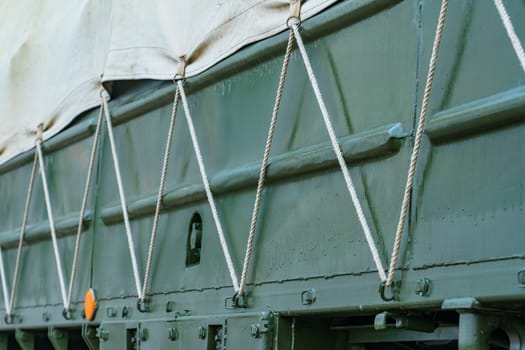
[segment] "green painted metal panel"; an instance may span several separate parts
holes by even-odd
[[[150,312],[142,313],[136,309],[136,293],[107,135],[99,148],[95,177],[84,225],[72,320],[65,320],[40,182],[37,178],[24,249],[15,323],[0,325],[12,341],[15,329],[34,330],[41,339],[50,326],[67,331],[70,338],[80,340],[82,299],[86,289],[94,287],[100,304],[92,326],[98,328],[101,349],[275,349],[390,349],[389,342],[402,342],[417,348],[416,342],[446,342],[457,341],[465,348],[475,332],[503,325],[512,333],[521,326],[514,313],[524,306],[523,250],[525,155],[523,116],[525,112],[525,79],[491,2],[451,1],[440,55],[402,253],[399,301],[384,302],[377,292],[380,281],[339,170],[297,49],[292,53],[263,199],[246,299],[247,309],[229,309],[233,291],[181,109],[178,115],[152,270]],[[413,140],[413,128],[418,116],[440,1],[394,1],[346,0],[303,24],[302,31],[345,157],[383,259],[387,261],[392,247]],[[255,189],[287,33],[249,47],[186,83],[190,106],[211,184],[237,269],[241,267],[249,228]],[[145,267],[161,165],[174,90],[173,84],[143,81],[115,83],[110,106],[141,276]],[[70,276],[76,228],[97,110],[83,114],[75,124],[43,146],[65,275]],[[0,243],[11,286],[17,242],[33,155],[27,153],[0,168]],[[393,328],[374,338],[373,315],[386,310],[408,317],[431,314],[446,320],[433,334]],[[202,244],[199,262],[187,267],[187,246],[191,220],[196,212],[202,218]],[[475,313],[490,314],[478,325],[461,320],[473,319],[472,310],[442,310],[443,301],[460,297],[476,298]],[[274,328],[265,334],[253,334],[263,312],[272,312]],[[523,3],[508,3],[514,17],[525,13]],[[525,23],[516,22],[516,30],[523,34]],[[313,293],[314,298],[305,302],[304,293]],[[427,279],[429,290],[420,291]]]

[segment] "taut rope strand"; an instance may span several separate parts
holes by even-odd
[[[364,233],[381,280],[386,278],[385,270],[377,247],[374,240],[363,210],[358,196],[340,147],[326,107],[314,73],[310,61],[300,34],[298,24],[292,24],[291,27],[301,54],[315,95],[327,130],[329,135],[332,147],[335,153],[347,187],[349,192],[359,220]]]
[[[523,71],[525,72],[525,55],[524,50],[518,37],[516,33],[513,25],[509,15],[506,9],[501,0],[494,0],[494,3],[498,11],[501,20],[504,26],[508,37],[512,45],[517,57],[519,60]]]
[[[6,314],[10,316],[11,313],[9,309],[9,300],[10,298],[8,289],[6,276],[4,264],[3,259],[2,249],[0,246],[0,276],[1,280],[2,288],[4,303],[6,310]]]
[[[420,146],[424,130],[425,122],[436,65],[447,11],[448,0],[443,0],[442,3],[437,26],[429,65],[429,69],[426,82],[421,110],[412,152],[405,189],[401,209],[399,220],[396,232],[390,265],[385,285],[390,288],[394,280],[394,276],[399,256],[401,242],[408,212],[415,173],[420,150]]]
[[[114,138],[112,124],[107,101],[110,97],[104,89],[101,98],[102,96],[102,107],[104,111],[108,132],[108,133],[114,166],[115,175],[117,183],[122,211],[124,220],[126,236],[127,236],[128,247],[131,259],[132,266],[137,294],[139,299],[142,299],[142,292],[141,283],[139,275],[138,267],[133,238],[129,221],[129,216],[127,208],[125,196],[117,153]]]
[[[77,227],[77,231],[72,265],[65,311],[70,311],[72,300],[72,296],[78,264],[78,259],[80,244],[81,234],[83,230],[83,225],[84,217],[87,206],[87,202],[91,185],[91,182],[94,170],[94,165],[101,132],[103,121],[103,112],[102,107],[100,107],[93,143],[90,156],[90,159],[87,172],[87,176],[82,201],[79,217],[79,222]]]
[[[66,308],[67,304],[67,300],[65,283],[60,254],[58,247],[56,232],[48,186],[47,181],[44,164],[42,151],[41,147],[42,139],[39,137],[36,142],[36,150],[38,155],[39,167],[44,192],[44,196],[51,235],[52,243],[55,259],[59,279],[60,289],[64,306]]]
[[[14,309],[14,305],[17,288],[18,285],[19,273],[21,262],[22,249],[25,236],[25,231],[27,224],[29,214],[29,210],[33,191],[34,183],[36,176],[37,167],[38,161],[38,155],[35,149],[34,159],[26,199],[22,224],[20,232],[16,258],[15,263],[15,267],[13,279],[13,283],[9,305],[9,308],[6,309],[6,313],[11,316]]]
[[[180,91],[176,89],[168,133],[165,151],[162,168],[157,200],[156,205],[148,251],[148,255],[143,285],[142,297],[141,301],[144,302],[147,295],[151,270],[151,266],[153,258],[153,252],[158,230],[158,225],[165,183],[167,176],[168,165],[172,142],[177,110],[180,96]]]
[[[270,152],[277,122],[280,105],[289,61],[293,46],[293,33],[290,32],[287,46],[283,61],[279,82],[269,129],[258,181],[250,228],[246,251],[238,294],[242,296],[245,290],[247,275],[252,253],[256,227],[260,208],[260,204],[266,176]]]

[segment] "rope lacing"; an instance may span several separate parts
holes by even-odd
[[[286,74],[286,66],[288,61],[290,42],[293,34],[301,55],[327,130],[329,135],[330,141],[335,154],[347,188],[376,266],[381,281],[388,287],[392,285],[399,255],[400,246],[408,209],[422,136],[435,69],[444,23],[448,1],[443,0],[436,32],[421,112],[409,169],[398,227],[396,233],[390,267],[387,274],[362,207],[335,133],[333,126],[302,39],[299,29],[301,23],[300,18],[300,1],[292,0],[290,4],[290,15],[287,24],[291,31],[289,43],[285,57],[273,115],[260,174],[258,186],[246,252],[240,288],[240,294],[245,291],[246,276],[251,255],[253,250],[254,228],[259,210],[262,187],[266,175],[267,159],[273,136],[275,125],[274,125],[282,92],[283,74]]]
[[[294,37],[297,44],[307,71],[307,73],[323,118],[324,123],[329,135],[330,141],[335,154],[349,192],[360,223],[364,233],[377,269],[382,280],[386,278],[385,270],[377,247],[372,236],[371,230],[367,221],[350,174],[340,147],[328,112],[321,92],[302,39],[299,29],[301,23],[300,16],[300,1],[296,0],[290,1],[290,15],[287,21],[287,25],[290,29],[290,34],[283,64],[276,98],[265,151],[260,173],[254,208],[243,269],[243,275],[241,281],[241,288],[239,294],[244,292],[248,267],[252,253],[255,227],[260,205],[260,199],[266,173],[267,164],[281,97],[290,54]]]
[[[239,292],[239,283],[236,270],[233,261],[220,219],[218,213],[217,207],[210,186],[202,155],[195,130],[184,87],[184,75],[179,73],[175,78],[175,82],[179,91],[192,143],[196,157],[200,173],[214,222],[217,230],[218,236],[223,252],[235,293]],[[185,66],[184,60],[181,60],[183,65]]]
[[[60,254],[58,247],[57,238],[52,208],[46,174],[45,170],[44,159],[42,151],[42,138],[43,126],[40,124],[38,135],[36,142],[36,150],[38,157],[39,167],[42,183],[43,190],[50,230],[55,261],[59,280],[60,290],[65,309],[67,306],[67,299],[65,283]]]
[[[336,137],[334,129],[321,92],[314,73],[299,30],[301,22],[300,17],[300,1],[296,0],[292,0],[290,4],[290,15],[287,21],[287,25],[290,29],[290,34],[281,72],[274,108],[264,155],[259,178],[250,230],[243,269],[243,274],[239,296],[245,290],[246,276],[253,248],[254,233],[260,204],[260,198],[268,164],[268,159],[279,108],[284,82],[293,41],[295,39],[303,60],[311,84],[324,121],[325,126],[328,132],[331,144],[337,159],[354,206],[360,223],[363,230],[375,263],[381,279],[386,279],[385,270],[376,245],[373,239],[371,231],[366,219],[354,185]]]
[[[339,144],[328,112],[321,92],[302,39],[299,30],[299,24],[292,22],[291,27],[306,68],[309,79],[313,89],[327,130],[329,135],[330,141],[338,162],[345,181],[346,186],[351,198],[370,250],[379,275],[382,280],[386,279],[385,270],[379,252],[374,240],[354,185]]]
[[[7,280],[3,262],[3,257],[0,256],[0,271],[2,282],[2,286],[6,311],[6,323],[9,323],[13,316],[15,299],[18,285],[21,262],[22,250],[25,236],[25,232],[29,215],[29,211],[37,169],[38,159],[37,153],[35,150],[33,163],[27,193],[22,222],[17,249],[14,272],[12,289],[10,294],[7,285]]]

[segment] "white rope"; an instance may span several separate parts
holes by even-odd
[[[144,302],[147,295],[147,288],[148,290],[154,248],[158,230],[158,225],[164,189],[167,176],[168,165],[170,154],[177,111],[180,94],[179,90],[176,89],[169,127],[161,173],[160,181],[156,205],[148,251],[148,255],[145,274],[143,283],[142,300],[140,301]]]
[[[77,231],[72,266],[67,298],[66,311],[70,311],[72,300],[72,296],[74,285],[77,269],[81,234],[83,230],[84,217],[87,206],[87,201],[91,185],[91,181],[94,170],[94,166],[101,130],[102,129],[103,113],[102,108],[100,108],[99,114],[92,147],[90,157],[87,173],[87,175],[82,202],[79,217],[79,222],[77,227]]]
[[[420,146],[424,130],[425,122],[435,70],[447,11],[448,0],[443,0],[442,2],[432,50],[421,109],[414,142],[404,194],[399,220],[396,232],[392,254],[387,278],[385,283],[386,287],[390,287],[394,280],[395,271],[399,257],[400,248],[408,211],[418,158],[419,156]]]
[[[66,290],[60,255],[58,247],[54,220],[52,212],[52,209],[47,181],[41,146],[41,139],[39,138],[36,142],[36,149],[38,156],[39,164],[39,168],[44,192],[44,196],[51,235],[53,248],[57,270],[59,279],[60,289],[63,301],[64,307],[68,306],[67,305],[67,301]]]
[[[512,45],[517,57],[519,60],[523,71],[525,72],[525,53],[518,36],[517,35],[509,15],[506,9],[501,0],[494,0],[494,3],[498,11],[498,13],[502,21],[506,31],[509,39]]]
[[[1,280],[2,288],[4,303],[7,315],[11,315],[11,312],[9,303],[10,297],[8,288],[7,283],[6,275],[4,265],[2,249],[0,246],[0,276]]]
[[[34,183],[36,176],[37,167],[38,161],[38,155],[35,149],[33,164],[26,199],[22,224],[20,231],[16,257],[12,288],[11,292],[11,296],[9,304],[9,308],[6,309],[8,315],[12,315],[14,309],[14,305],[17,289],[19,277],[19,272],[21,263],[22,249],[25,236],[25,231],[27,224],[29,214],[29,210],[33,191]]]
[[[202,156],[196,135],[185,92],[182,80],[177,80],[177,85],[181,95],[181,98],[189,130],[197,160],[200,172],[210,207],[224,255],[235,292],[239,292],[239,284],[237,275],[229,249],[218,214],[216,205],[211,191]]]
[[[354,206],[360,223],[364,233],[381,280],[385,280],[386,276],[385,270],[377,247],[374,240],[363,210],[341,150],[333,127],[314,73],[306,50],[299,31],[298,24],[292,24],[291,29],[293,32],[304,63],[322,115],[326,128],[328,132],[333,149],[335,153]]]
[[[131,257],[131,261],[138,298],[142,300],[142,292],[141,283],[139,275],[138,267],[133,238],[132,236],[125,196],[120,170],[119,162],[114,139],[112,124],[107,101],[110,97],[104,89],[101,95],[102,99],[102,107],[104,110],[105,118],[107,126],[115,173],[119,194],[120,202],[124,220],[125,230],[127,238],[129,252]]]
[[[252,253],[256,227],[260,208],[260,204],[265,181],[269,158],[279,111],[288,65],[292,50],[293,44],[293,34],[291,31],[289,37],[284,57],[277,91],[268,134],[259,176],[252,216],[249,234],[241,278],[240,286],[238,292],[239,296],[243,295],[245,289],[248,271]]]

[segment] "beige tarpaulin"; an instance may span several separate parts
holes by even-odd
[[[197,75],[245,45],[268,37],[286,29],[285,23],[289,13],[289,0],[44,0],[3,0],[0,5],[0,164],[34,146],[36,129],[42,122],[45,127],[44,139],[48,139],[64,128],[80,113],[100,104],[99,92],[101,81],[140,79],[172,79],[177,69],[179,57],[184,55],[188,63],[186,76]],[[307,19],[338,0],[308,0],[303,2],[301,16]]]

